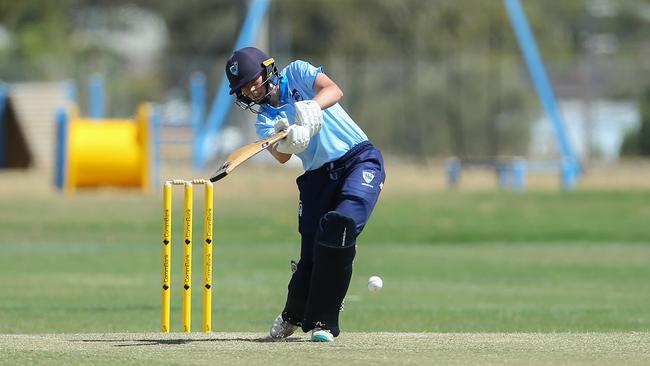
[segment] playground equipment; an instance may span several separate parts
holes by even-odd
[[[479,159],[463,159],[456,157],[450,158],[447,163],[447,170],[448,186],[453,189],[458,187],[462,169],[473,167],[495,169],[500,189],[510,189],[518,191],[524,191],[526,187],[526,175],[532,172],[556,172],[560,174],[562,188],[569,191],[574,187],[582,172],[578,159],[566,131],[566,124],[558,106],[556,99],[533,34],[522,6],[519,0],[503,0],[508,15],[538,97],[552,125],[561,156],[559,161],[536,161],[528,162],[522,157]]]
[[[57,114],[57,134],[56,185],[59,189],[71,192],[80,187],[114,186],[119,187],[137,187],[146,192],[157,181],[158,169],[157,146],[157,128],[159,116],[153,105],[149,103],[144,103],[139,106],[133,119],[95,119],[79,117],[78,106],[73,104],[67,108],[60,109]]]
[[[175,160],[179,157],[184,158],[187,153],[191,154],[192,166],[199,170],[207,168],[217,156],[223,147],[219,145],[222,131],[234,103],[234,96],[229,94],[228,81],[224,74],[210,105],[208,106],[206,77],[202,72],[198,71],[191,76],[189,93],[190,101],[190,119],[184,123],[170,123],[163,121],[161,125],[161,137],[160,141],[164,159],[169,155]],[[254,45],[257,37],[265,23],[264,19],[270,6],[271,0],[250,0],[248,10],[236,41],[233,50],[248,46]],[[168,153],[173,150],[173,154]]]
[[[52,168],[54,161],[54,126],[53,117],[58,107],[66,102],[66,82],[40,82],[29,81],[31,82],[0,83],[0,171],[7,169],[43,169]]]
[[[470,168],[494,169],[498,182],[499,188],[503,190],[510,190],[522,192],[526,189],[526,175],[529,168],[525,158],[516,156],[518,157],[507,157],[476,159],[461,159],[457,157],[452,157],[447,160],[447,176],[449,189],[459,188],[462,170],[472,169]]]
[[[198,169],[205,168],[215,156],[216,150],[215,141],[228,115],[233,104],[233,96],[229,95],[228,81],[224,76],[212,103],[212,107],[206,119],[205,102],[205,81],[201,75],[196,74],[192,81],[191,91],[192,107],[193,149],[193,166]],[[249,9],[234,47],[234,50],[253,44],[259,29],[263,23],[263,19],[270,5],[270,0],[252,0]]]
[[[541,103],[552,124],[561,155],[560,161],[555,164],[561,175],[561,184],[563,189],[568,190],[572,189],[575,185],[582,172],[572,145],[566,133],[566,124],[557,104],[555,94],[552,88],[541,57],[533,34],[522,6],[519,0],[504,0],[504,4],[535,88]]]

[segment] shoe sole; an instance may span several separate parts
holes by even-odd
[[[311,337],[311,341],[314,342],[333,342],[333,339],[331,339],[325,335],[314,335]]]

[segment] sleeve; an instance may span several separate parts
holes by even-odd
[[[276,122],[262,114],[259,114],[255,126],[257,135],[259,139],[263,139],[268,137],[275,133],[274,123]]]
[[[292,78],[304,91],[313,92],[313,85],[315,81],[318,74],[324,71],[322,67],[316,67],[305,61],[300,60],[296,60],[288,66],[288,70],[291,74]]]

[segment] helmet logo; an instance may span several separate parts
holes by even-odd
[[[235,76],[239,75],[238,74],[238,62],[236,61],[235,60],[229,68],[230,73]]]

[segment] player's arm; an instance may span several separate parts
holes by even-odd
[[[313,99],[309,100],[299,101],[294,104],[295,110],[296,124],[305,127],[309,130],[309,137],[311,138],[319,132],[324,121],[323,110],[337,103],[343,95],[343,93],[336,83],[323,73],[319,72],[316,76],[312,88],[316,94]]]
[[[316,94],[313,100],[318,103],[321,109],[325,109],[337,103],[342,97],[343,93],[336,83],[323,73],[319,72],[317,75],[312,88]]]
[[[277,151],[277,144],[273,144],[267,148],[268,150],[275,159],[282,164],[286,163],[291,157],[293,155],[291,154],[284,153]]]

